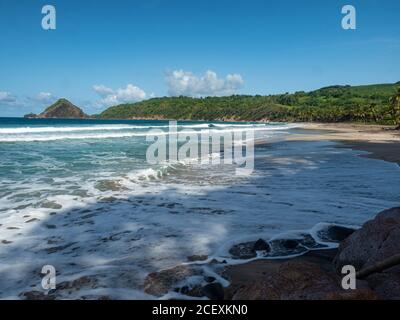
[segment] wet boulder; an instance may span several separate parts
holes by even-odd
[[[270,247],[268,243],[264,240],[263,239],[259,239],[254,243],[253,250],[256,251],[270,251]]]
[[[318,243],[310,234],[303,234],[301,235],[303,238],[299,240],[299,243],[309,249],[318,249],[327,247],[326,245]]]
[[[389,209],[378,214],[375,219],[367,222],[359,229],[341,243],[338,253],[334,261],[335,266],[339,271],[346,264],[352,265],[357,269],[365,268],[384,260],[396,254],[400,253],[400,208]]]
[[[214,282],[206,285],[202,288],[202,293],[211,300],[223,300],[224,298],[224,290],[223,286],[219,283],[218,282]]]
[[[301,240],[302,239],[275,239],[271,241],[272,253],[273,256],[284,256],[303,253],[309,251],[306,247],[302,245]]]
[[[359,229],[341,243],[337,254],[334,260],[334,266],[339,273],[344,265],[351,265],[355,267],[357,271],[373,266],[395,255],[400,253],[400,208],[393,208],[382,212],[377,215],[375,219],[367,222]],[[378,273],[372,274],[365,278],[372,289],[378,293],[384,299],[400,299],[400,266],[397,265]]]
[[[342,226],[334,225],[332,225],[318,232],[318,236],[320,237],[322,241],[327,242],[336,242],[338,243],[344,240],[349,237],[349,236],[355,232],[355,229],[350,228]]]
[[[261,239],[258,239],[260,240],[250,242],[242,243],[233,246],[229,251],[229,252],[232,256],[232,258],[237,259],[248,259],[255,258],[257,255],[257,251],[263,251],[268,252],[271,250],[270,246],[265,240]]]

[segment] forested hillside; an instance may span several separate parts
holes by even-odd
[[[383,84],[359,86],[331,86],[308,92],[299,92],[265,96],[257,95],[253,96],[243,95],[236,95],[225,97],[192,98],[188,97],[170,97],[156,98],[136,103],[113,106],[97,116],[101,118],[122,119],[147,118],[154,119],[180,119],[203,120],[238,120],[255,121],[259,120],[282,121],[307,121],[330,122],[343,122],[347,121],[358,122],[367,122],[393,124],[393,117],[390,101],[400,86],[400,82],[393,84]]]

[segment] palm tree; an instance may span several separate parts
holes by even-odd
[[[391,112],[396,126],[397,124],[397,130],[400,130],[400,88],[398,88],[398,90],[396,94],[390,99],[391,107]]]

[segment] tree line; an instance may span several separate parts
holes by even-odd
[[[400,125],[400,82],[393,84],[384,84],[360,86],[331,86],[308,92],[301,91],[293,93],[263,96],[259,95],[235,95],[223,97],[213,97],[195,98],[182,96],[178,97],[167,97],[155,98],[135,103],[118,105],[109,108],[96,117],[114,119],[168,119],[217,121],[252,121],[317,122],[356,122]]]

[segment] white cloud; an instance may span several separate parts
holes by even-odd
[[[17,101],[19,106],[26,108],[30,107],[35,110],[39,110],[44,107],[46,106],[46,107],[54,103],[58,98],[52,94],[48,92],[41,92],[35,95],[29,95],[18,97]]]
[[[4,91],[0,91],[0,103],[8,104],[12,104],[12,103],[16,102],[16,97],[14,95],[9,92]]]
[[[93,90],[97,92],[102,98],[100,102],[103,105],[109,106],[110,105],[115,105],[123,103],[136,102],[141,100],[146,99],[147,95],[143,90],[138,87],[131,84],[127,84],[126,88],[121,88],[114,90],[110,88],[103,85],[94,85]]]
[[[45,92],[41,92],[35,97],[31,99],[33,100],[43,104],[49,104],[55,101],[57,98],[52,95],[51,93]]]
[[[40,92],[37,96],[38,100],[45,101],[52,97],[52,94],[47,92]]]
[[[199,77],[194,75],[193,73],[181,70],[175,70],[175,71],[168,73],[166,78],[169,94],[173,96],[183,95],[190,96],[219,96],[232,94],[237,90],[244,86],[244,81],[241,75],[237,74],[229,74],[224,78],[218,78],[217,74],[213,71],[208,70],[203,76]]]
[[[9,92],[0,91],[0,100],[1,114],[9,116],[20,116],[31,112],[35,113],[39,113],[43,111],[43,108],[48,106],[55,102],[58,99],[54,95],[48,92],[41,92],[37,94],[27,95],[29,94],[23,94],[15,95]]]
[[[96,92],[102,96],[106,96],[114,93],[114,91],[110,88],[107,87],[103,85],[94,85],[93,88]]]

